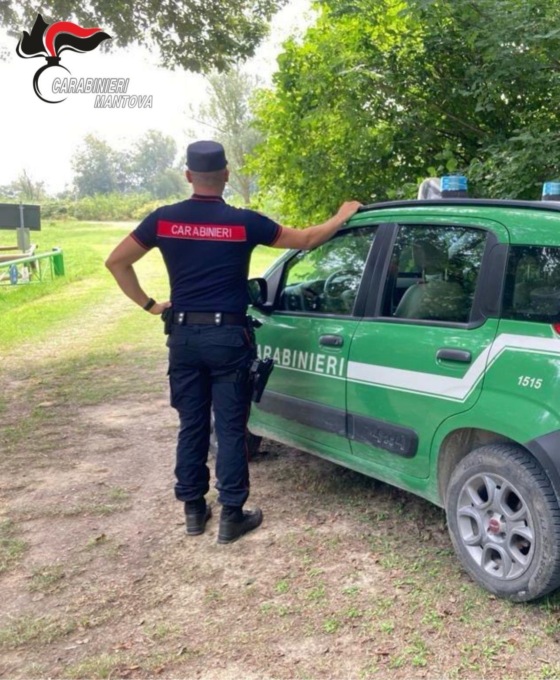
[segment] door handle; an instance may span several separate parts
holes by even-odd
[[[319,339],[319,345],[325,346],[342,347],[344,342],[343,336],[337,335],[322,335]]]
[[[440,348],[437,352],[436,357],[438,360],[442,360],[458,362],[463,363],[469,363],[472,361],[472,357],[471,352],[463,350],[443,348]]]

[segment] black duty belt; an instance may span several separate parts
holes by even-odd
[[[247,318],[245,314],[240,314],[215,312],[174,312],[173,317],[173,323],[180,325],[193,325],[197,324],[204,325],[213,325],[217,326],[226,325],[238,325],[247,326]]]

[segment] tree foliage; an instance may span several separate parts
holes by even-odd
[[[43,181],[35,181],[25,168],[20,173],[16,180],[7,185],[0,187],[0,197],[4,200],[35,203],[41,202],[46,197],[46,193]]]
[[[177,148],[173,139],[158,131],[150,130],[130,148],[123,151],[115,150],[105,141],[91,134],[86,136],[83,144],[73,159],[74,183],[80,196],[92,196],[100,194],[123,193],[144,193],[157,198],[164,198],[185,192],[185,180],[183,174],[174,166],[177,153]]]
[[[459,170],[467,173],[478,195],[527,198],[538,198],[541,181],[557,176],[560,165],[560,1],[542,3],[536,0],[477,0],[458,2],[443,0],[321,0],[319,18],[301,42],[287,41],[280,59],[273,90],[261,92],[257,109],[257,123],[265,138],[253,163],[264,185],[276,185],[287,218],[302,221],[324,217],[350,196],[366,202],[399,196],[414,197],[418,181],[426,176]]]
[[[72,161],[72,165],[74,173],[74,182],[80,196],[91,196],[97,194],[108,194],[118,190],[119,179],[118,166],[118,154],[103,140],[98,138],[94,135],[90,134],[85,137],[81,150],[79,149]]]
[[[137,0],[133,2],[115,2],[111,0],[96,0],[92,2],[76,3],[65,0],[53,0],[37,2],[30,0],[8,0],[0,3],[0,19],[4,28],[9,28],[18,33],[24,28],[30,29],[39,12],[48,23],[66,20],[74,21],[85,27],[100,27],[112,36],[112,45],[125,46],[135,42],[159,48],[164,66],[179,66],[193,71],[204,72],[214,68],[223,70],[239,59],[244,59],[253,55],[255,49],[267,32],[267,23],[273,13],[283,4],[285,0],[237,0],[233,3],[226,0],[182,0],[178,2],[161,2],[157,0]]]
[[[223,73],[214,72],[208,76],[208,102],[201,106],[198,113],[199,121],[211,128],[213,138],[222,143],[225,148],[230,174],[229,187],[240,196],[244,205],[248,206],[256,186],[255,176],[246,168],[246,160],[261,139],[261,135],[253,125],[254,117],[250,104],[256,90],[262,83],[260,79],[243,70],[240,66],[236,66]]]
[[[135,144],[129,156],[128,169],[131,184],[135,190],[146,192],[158,198],[174,195],[185,190],[185,183],[184,176],[174,167],[177,154],[177,146],[173,138],[165,135],[158,131],[150,130]]]

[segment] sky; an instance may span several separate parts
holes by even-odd
[[[58,104],[48,104],[38,98],[33,89],[33,77],[38,68],[46,63],[42,58],[22,59],[15,52],[17,39],[3,35],[0,39],[0,46],[8,51],[8,58],[0,62],[0,82],[2,90],[2,105],[0,131],[0,185],[8,184],[24,170],[35,181],[44,181],[48,192],[59,192],[71,185],[71,158],[87,134],[95,134],[117,149],[128,148],[148,130],[155,129],[173,137],[179,149],[183,149],[194,137],[211,139],[212,131],[191,120],[191,113],[205,100],[206,84],[202,76],[180,70],[170,71],[157,66],[158,55],[139,47],[102,53],[99,49],[83,54],[65,51],[61,62],[70,72],[59,71],[61,77],[92,78],[129,78],[127,94],[153,97],[153,106],[149,108],[94,108],[95,94],[70,94],[65,101]],[[299,33],[311,20],[308,0],[293,0],[273,18],[269,37],[258,49],[254,58],[247,63],[246,69],[270,81],[282,43],[288,36]],[[45,85],[57,71],[55,66],[39,77],[40,84]],[[21,28],[30,31],[31,25]]]

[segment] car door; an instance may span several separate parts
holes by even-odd
[[[491,229],[457,223],[436,223],[395,224],[392,248],[377,290],[372,290],[365,316],[356,329],[349,352],[347,375],[348,432],[353,455],[358,458],[361,466],[382,477],[396,473],[390,480],[397,483],[399,473],[419,478],[428,476],[431,441],[438,426],[446,418],[472,407],[480,394],[488,353],[497,331],[498,320],[484,313],[484,299],[494,250],[499,240],[507,243],[507,230],[500,224],[492,223]]]
[[[262,358],[273,357],[275,365],[262,400],[252,411],[251,427],[261,431],[272,430],[273,438],[296,443],[305,448],[306,443],[320,444],[324,452],[334,455],[351,453],[346,433],[346,391],[345,382],[350,342],[358,323],[355,313],[356,300],[375,233],[376,226],[349,228],[314,250],[296,252],[285,261],[281,273],[275,272],[269,281],[280,280],[273,294],[275,300],[273,313],[259,316],[262,325],[257,332],[258,353]]]

